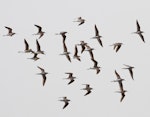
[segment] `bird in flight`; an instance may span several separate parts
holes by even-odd
[[[141,31],[140,26],[138,22],[138,20],[136,20],[137,31],[135,32],[134,33],[139,35],[143,42],[145,43],[144,36],[141,34],[145,32]]]
[[[38,53],[37,53],[33,51],[31,52],[35,55],[31,58],[27,58],[29,59],[33,59],[32,60],[36,61],[41,58],[38,57]]]
[[[83,53],[86,47],[87,43],[83,41],[80,41],[80,44],[76,44],[80,46],[81,46],[82,50],[81,48],[81,53]]]
[[[96,70],[96,74],[98,74],[100,72],[100,68],[102,68],[98,66],[98,62],[96,60],[92,59],[90,59],[94,62],[94,66],[92,68],[88,68],[91,69]]]
[[[120,102],[122,102],[122,100],[123,100],[125,96],[125,92],[126,92],[128,91],[124,90],[122,81],[125,80],[121,78],[119,74],[118,74],[116,70],[115,69],[115,74],[117,78],[118,79],[113,82],[118,82],[119,83],[120,91],[116,91],[119,93],[121,93],[121,97]]]
[[[40,54],[44,54],[44,51],[41,51],[41,48],[39,43],[37,39],[36,41],[37,51],[36,53]]]
[[[132,79],[134,80],[133,75],[133,68],[135,67],[127,65],[124,64],[124,66],[128,67],[126,68],[122,68],[124,69],[128,69],[129,72]]]
[[[62,109],[64,109],[69,105],[69,101],[71,101],[69,98],[68,100],[66,96],[64,97],[60,97],[64,99],[58,101],[63,101],[65,103]]]
[[[40,75],[42,75],[43,81],[42,83],[44,87],[45,84],[46,82],[47,77],[46,79],[46,74],[48,74],[48,72],[44,72],[46,71],[42,68],[38,66],[37,66],[41,71],[42,72],[37,74]]]
[[[39,39],[43,36],[45,32],[42,31],[42,27],[40,26],[35,24],[34,26],[38,28],[38,32],[35,34],[32,35],[39,35],[39,38],[37,39]]]
[[[82,61],[80,59],[80,55],[79,57],[78,52],[77,45],[75,45],[75,50],[73,58],[79,60],[77,61]]]
[[[89,84],[82,84],[87,86],[86,87],[80,90],[86,90],[87,91],[84,96],[85,96],[91,93],[91,90],[94,88],[91,88]]]
[[[12,28],[5,26],[5,27],[8,31],[9,32],[5,35],[3,36],[10,36],[10,37],[16,34],[17,33],[12,32]]]
[[[73,21],[75,22],[79,22],[78,26],[79,26],[85,23],[85,19],[81,18],[83,17],[78,17],[77,20]]]
[[[70,55],[69,57],[70,52],[68,52],[65,42],[64,41],[63,46],[64,52],[61,54],[59,55],[65,55],[66,57],[69,61],[70,63],[71,61]]]
[[[69,72],[64,73],[70,75],[66,78],[64,79],[69,79],[70,81],[69,83],[68,81],[68,85],[74,82],[75,80],[73,79],[77,78],[73,76],[73,73]]]
[[[64,31],[63,32],[57,33],[55,34],[57,35],[61,35],[63,39],[63,44],[65,42],[66,38],[66,33],[68,32]]]
[[[33,53],[32,49],[29,48],[29,45],[27,41],[25,40],[27,39],[24,39],[25,49],[24,51],[19,51],[19,53],[23,53],[21,52],[26,53],[31,53],[29,52]]]
[[[117,53],[118,51],[121,47],[123,44],[124,43],[115,43],[109,46],[114,46],[114,49]]]
[[[90,55],[91,59],[95,59],[94,58],[93,52],[94,48],[92,48],[88,45],[85,45],[87,49],[84,51],[88,51]]]
[[[97,40],[102,47],[103,47],[103,45],[101,39],[102,36],[99,35],[99,32],[97,27],[95,23],[95,36],[90,39],[97,39]]]

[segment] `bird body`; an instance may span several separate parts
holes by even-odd
[[[137,31],[135,32],[134,33],[139,35],[143,42],[145,43],[144,36],[141,34],[145,32],[141,31],[140,26],[138,22],[138,20],[136,20]]]
[[[89,84],[82,84],[87,86],[86,87],[80,90],[86,90],[87,91],[84,96],[85,96],[91,93],[91,90],[94,88],[91,88]]]
[[[33,35],[39,35],[39,39],[38,37],[39,40],[45,33],[46,32],[42,31],[42,27],[38,25],[35,24],[34,26],[38,28],[38,32],[35,34]]]
[[[47,76],[48,72],[44,72],[46,71],[42,68],[38,66],[37,66],[41,71],[42,72],[37,74],[40,75],[42,75],[43,81],[43,83],[42,83],[44,87],[47,77],[46,79],[46,74]]]
[[[5,26],[6,29],[8,29],[8,33],[5,35],[3,36],[10,36],[10,37],[16,34],[17,33],[12,32],[12,28]]]

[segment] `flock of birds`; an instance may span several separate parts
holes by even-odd
[[[93,50],[95,49],[91,47],[90,48],[89,44],[83,41],[80,41],[80,44],[75,44],[75,48],[73,58],[79,60],[77,61],[81,61],[80,57],[78,54],[78,46],[81,46],[81,54],[85,51],[87,51],[89,53],[91,61],[94,63],[93,67],[88,68],[96,71],[96,74],[99,74],[101,70],[99,69],[101,68],[98,64],[97,60],[94,57]],[[42,51],[39,43],[38,40],[39,39],[43,37],[45,32],[43,31],[41,26],[37,25],[33,25],[38,28],[38,32],[35,34],[32,35],[39,35],[38,39],[36,41],[37,50],[35,51],[34,51],[30,48],[28,43],[26,39],[24,39],[25,48],[24,51],[19,51],[19,53],[29,53],[33,54],[33,57],[28,59],[31,59],[35,61],[36,61],[41,58],[38,57],[39,54],[45,54],[44,51]],[[118,72],[115,69],[115,74],[117,79],[112,81],[113,82],[118,82],[120,89],[120,91],[116,91],[121,94],[121,96],[120,103],[124,99],[126,90],[124,89],[123,84],[124,79],[122,79]],[[66,43],[66,34],[67,32],[63,31],[65,32],[56,33],[56,35],[61,35],[62,37],[63,49],[63,53],[59,54],[65,56],[70,63],[71,61],[70,54],[72,54],[68,51],[65,41]],[[103,44],[101,38],[102,37],[99,33],[99,31],[96,25],[94,26],[95,30],[95,36],[90,39],[96,39],[100,45],[102,48],[103,46]],[[46,82],[46,75],[49,73],[42,68],[38,66],[37,67],[41,72],[37,74],[40,75],[41,75],[43,80],[42,85],[44,86]],[[134,33],[139,35],[143,42],[145,42],[144,38],[143,34],[142,36],[143,31],[141,31],[140,26],[138,22],[138,20],[136,20],[137,31],[135,32]],[[75,81],[76,77],[70,72],[69,72],[64,73],[68,75],[68,77],[64,79],[66,79],[69,80],[68,85],[69,85]],[[86,90],[86,93],[83,95],[85,96],[89,95],[92,91],[93,88],[89,85],[91,84],[82,84],[86,87],[81,90]],[[67,98],[67,96],[63,97],[60,98],[63,98],[58,101],[63,101],[64,103],[63,109],[67,107],[69,104],[70,99]],[[132,79],[134,80],[133,73],[133,66],[123,64],[127,67],[123,68],[128,70],[130,74]],[[113,49],[117,52],[118,52],[122,45],[122,43],[115,43],[109,46],[113,46]],[[6,29],[8,29],[8,33],[5,35],[3,36],[10,36],[10,37],[16,34],[17,33],[13,32],[12,28],[5,26]],[[80,26],[84,24],[86,20],[81,17],[79,17],[73,22],[77,22],[79,23],[78,26]]]

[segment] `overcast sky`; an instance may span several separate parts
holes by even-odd
[[[92,116],[97,117],[128,117],[126,116],[146,117],[150,116],[150,95],[149,91],[150,87],[150,74],[149,70],[150,60],[150,38],[149,34],[150,30],[150,19],[148,11],[150,10],[149,3],[147,0],[95,0],[31,0],[1,0],[0,9],[0,51],[1,55],[0,68],[1,73],[0,90],[0,116],[5,117],[48,117],[52,116],[57,117],[83,116],[90,117]],[[93,52],[96,60],[98,61],[98,65],[102,67],[101,71],[98,75],[92,70],[86,70],[94,65],[90,58],[88,52],[80,53],[81,49],[82,48],[78,47],[81,58],[81,62],[73,59],[74,45],[79,43],[82,39],[95,49]],[[46,33],[39,41],[41,45],[41,49],[45,51],[46,55],[39,55],[40,59],[35,61],[26,58],[30,58],[34,55],[28,54],[22,54],[17,51],[24,51],[24,39],[26,39],[33,50],[36,50],[36,40],[39,36],[31,35],[37,32],[37,28],[33,24],[41,25]],[[117,79],[113,70],[117,70],[121,77],[125,79],[124,83],[124,88],[128,91],[123,101],[120,104],[120,94],[114,92],[120,89],[119,88],[118,83],[112,83],[111,81]],[[71,63],[63,56],[58,55],[63,52],[62,37],[54,34],[62,31],[68,31],[66,42],[72,61]],[[89,39],[94,36],[94,25],[96,24],[102,37],[104,48],[101,47],[96,40]],[[136,20],[138,20],[142,30],[144,31],[145,43],[143,43],[139,36],[131,33],[136,31]],[[47,81],[44,87],[42,85],[42,77],[36,74],[40,72],[37,66],[44,68],[49,73],[47,76]],[[68,81],[62,79],[68,76],[64,72],[73,72],[77,78],[73,84],[67,85]],[[136,67],[133,69],[135,81],[132,80],[128,71],[122,69],[124,63]],[[85,84],[89,83],[93,89],[92,93],[84,97],[85,91],[81,90],[84,86],[81,84]],[[3,37],[7,32],[4,26],[12,27],[17,34],[12,37]],[[67,96],[71,101],[67,108],[62,109],[64,103],[59,101],[59,97],[63,96]],[[124,44],[117,53],[114,51],[112,46],[108,46],[116,42],[120,42]],[[72,21],[81,16],[86,20],[85,24],[78,26],[78,23]]]

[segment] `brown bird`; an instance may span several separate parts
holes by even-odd
[[[40,75],[42,75],[43,81],[42,85],[43,84],[44,87],[46,80],[46,74],[48,74],[48,72],[44,72],[46,71],[42,68],[38,66],[37,66],[41,71],[42,72],[37,74]]]
[[[66,33],[68,32],[64,31],[63,32],[57,33],[55,34],[57,35],[61,35],[63,39],[63,44],[65,42],[66,38]]]
[[[61,54],[59,55],[65,55],[66,57],[69,61],[70,62],[71,62],[70,55],[69,57],[70,52],[67,51],[67,48],[65,42],[63,44],[64,52]]]
[[[8,29],[8,33],[5,35],[3,36],[12,36],[16,34],[17,33],[12,32],[12,28],[5,26],[6,29]]]
[[[76,80],[73,80],[77,78],[72,75],[74,74],[70,72],[66,72],[68,73],[64,73],[70,75],[66,78],[64,79],[69,79],[71,81],[67,83],[69,84],[68,85],[74,82]]]
[[[85,45],[87,49],[84,51],[88,51],[90,55],[91,59],[94,59],[93,50],[95,49],[90,47],[91,46]]]
[[[37,39],[36,41],[37,51],[36,53],[40,54],[44,54],[44,51],[41,51],[41,48],[39,43]]]
[[[19,53],[23,53],[21,52],[26,53],[31,53],[29,52],[33,53],[32,49],[29,48],[29,45],[27,41],[25,40],[27,39],[24,39],[25,49],[24,51],[19,51]]]
[[[27,58],[30,59],[31,59],[35,61],[41,58],[38,57],[38,53],[37,53],[33,51],[31,52],[35,55],[31,58]]]
[[[93,90],[93,88],[91,88],[89,84],[82,84],[87,86],[86,87],[80,90],[86,90],[87,91],[85,95],[83,96],[85,96],[91,93],[91,90]]]
[[[133,75],[133,68],[135,67],[123,64],[128,68],[122,68],[124,69],[128,69],[132,79],[134,80]]]
[[[77,45],[75,45],[75,50],[73,58],[78,60],[81,61],[80,59],[80,55],[79,57],[78,52]]]
[[[121,78],[119,74],[118,74],[116,70],[115,69],[115,74],[117,78],[117,80],[113,82],[118,82],[119,83],[120,91],[116,91],[119,93],[121,93],[121,97],[120,102],[122,102],[122,100],[123,100],[125,96],[125,92],[127,92],[127,91],[123,89],[123,85],[122,81],[125,80]]]
[[[139,35],[143,42],[145,43],[144,36],[141,34],[145,32],[141,31],[140,26],[138,22],[138,20],[136,20],[137,31],[135,32],[134,33]]]
[[[66,98],[68,97],[61,97],[64,99],[58,101],[63,101],[65,103],[62,109],[64,109],[69,105],[69,101],[72,101],[69,99]]]
[[[90,59],[94,62],[94,66],[92,68],[88,68],[91,69],[96,70],[96,74],[98,74],[100,72],[100,68],[102,68],[98,66],[98,62],[96,60],[92,59]]]
[[[85,19],[81,18],[83,17],[78,17],[76,21],[73,22],[79,22],[78,26],[79,26],[85,23]]]
[[[84,46],[88,44],[83,41],[79,41],[82,43],[78,44],[77,45],[81,46],[82,50],[81,49],[81,53],[83,53],[86,47],[87,46]]]
[[[102,36],[99,35],[99,32],[97,27],[95,23],[95,36],[91,38],[93,39],[97,39],[97,40],[102,47],[103,47],[103,45],[101,39]]]
[[[112,45],[109,46],[114,46],[114,51],[115,49],[117,53],[119,49],[120,49],[123,44],[124,43],[115,43]]]
[[[39,35],[39,38],[37,39],[39,39],[43,36],[45,32],[42,31],[42,27],[38,25],[35,24],[34,26],[35,26],[38,28],[38,32],[35,34],[33,35]]]

